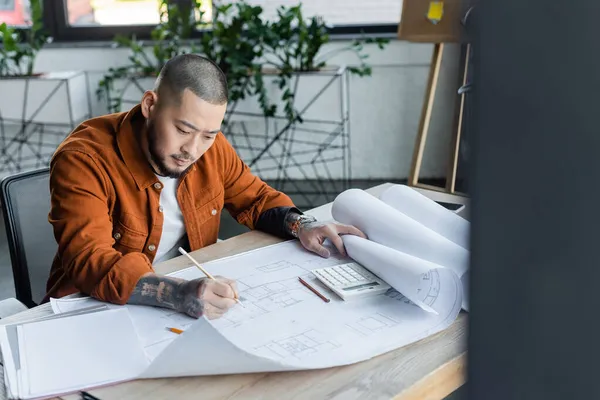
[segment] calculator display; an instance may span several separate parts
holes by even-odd
[[[363,288],[363,287],[376,286],[380,284],[376,282],[371,282],[369,283],[363,284],[350,287],[346,287],[341,290],[348,291]]]

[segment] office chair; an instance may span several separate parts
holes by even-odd
[[[48,220],[48,215],[50,208],[49,167],[5,177],[0,184],[0,196],[14,279],[16,298],[28,307],[33,307],[39,304],[45,295],[47,282],[53,258],[58,247],[54,238],[52,227]]]

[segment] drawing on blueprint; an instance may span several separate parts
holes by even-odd
[[[432,307],[439,295],[440,288],[441,282],[438,270],[432,270],[422,274],[417,291],[419,299],[424,303]]]
[[[391,289],[384,295],[390,298],[398,301],[402,301],[403,303],[412,305],[416,306],[416,305],[402,294],[394,289]]]
[[[255,272],[248,275],[237,278],[238,286],[239,290],[242,291],[242,286],[249,289],[254,288],[261,287],[268,284],[284,281],[298,276],[306,272],[305,269],[296,264],[285,261],[281,261],[272,263],[256,267]]]
[[[284,260],[264,264],[256,267],[254,272],[236,279],[240,298],[245,307],[237,306],[231,309],[218,320],[213,322],[217,326],[222,329],[226,329],[239,326],[246,321],[259,317],[265,314],[297,305],[307,298],[306,288],[299,283],[298,278],[300,276],[309,281],[316,279],[309,269],[318,268],[326,265],[337,265],[348,260],[344,258],[337,258],[332,255],[328,260],[318,256],[312,257],[297,262],[303,266]]]
[[[432,307],[438,298],[440,289],[441,282],[438,271],[434,270],[423,274],[419,282],[419,286],[417,289],[418,298],[424,303]],[[405,296],[394,289],[390,289],[385,295],[390,298],[400,301],[404,303],[416,306],[413,302],[406,298]]]
[[[368,336],[378,332],[384,329],[394,327],[399,324],[399,322],[391,318],[380,313],[374,313],[376,314],[367,317],[363,317],[352,323],[346,324],[347,328],[348,327],[362,336]]]
[[[223,315],[217,323],[220,328],[227,328],[236,326],[247,320],[255,318],[267,313],[272,312],[295,305],[303,301],[304,296],[303,287],[296,279],[286,279],[281,281],[268,283],[254,287],[250,287],[244,285],[247,289],[239,291],[240,297],[244,303],[244,307],[239,306],[233,308]]]
[[[283,260],[278,262],[277,262],[258,267],[256,269],[260,271],[268,273],[269,272],[277,271],[283,269],[295,266],[295,264],[292,264],[287,261]]]
[[[316,330],[312,329],[307,331],[288,337],[271,341],[254,349],[264,353],[268,353],[270,357],[274,356],[278,358],[284,359],[289,357],[293,357],[299,359],[318,352],[336,349],[340,344],[326,338]]]

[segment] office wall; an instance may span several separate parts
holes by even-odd
[[[382,51],[374,47],[369,49],[370,57],[367,61],[373,66],[373,75],[369,77],[352,77],[350,81],[351,139],[352,178],[375,179],[402,179],[408,176],[413,148],[418,126],[431,57],[432,45],[393,41]],[[447,46],[422,169],[421,177],[444,177],[447,162],[455,95],[457,46]],[[128,50],[105,47],[56,47],[43,50],[37,59],[36,71],[90,70],[92,91],[102,72],[111,67],[127,63]],[[357,65],[357,60],[353,53],[343,53],[330,60],[330,64]],[[336,41],[325,47],[324,52],[348,45],[348,41]],[[95,114],[106,112],[92,94]],[[332,112],[338,109],[338,105],[332,105]]]

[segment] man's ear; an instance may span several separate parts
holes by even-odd
[[[149,90],[144,92],[141,102],[141,111],[145,118],[149,119],[156,110],[158,99],[157,93],[151,90]]]

